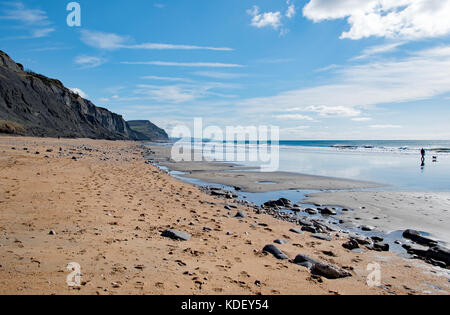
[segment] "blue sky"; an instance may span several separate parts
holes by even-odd
[[[450,0],[225,0],[143,0],[123,1],[114,0],[78,1],[81,7],[81,27],[69,27],[66,22],[68,1],[28,1],[0,1],[0,48],[27,68],[61,80],[66,86],[77,90],[96,104],[123,115],[127,119],[148,119],[169,130],[179,123],[190,125],[194,117],[202,117],[207,125],[280,125],[282,139],[450,139],[450,4]]]

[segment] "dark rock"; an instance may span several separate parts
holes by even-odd
[[[332,241],[332,238],[329,236],[325,234],[319,233],[314,233],[316,234],[312,234],[311,237],[322,240],[327,241]]]
[[[296,228],[292,228],[288,231],[298,234],[303,234],[303,233],[300,229]]]
[[[431,247],[437,245],[437,243],[436,241],[426,237],[422,236],[418,231],[409,229],[403,232],[403,237],[407,239],[409,239],[419,244]]]
[[[314,274],[322,276],[329,279],[335,279],[353,276],[349,272],[343,269],[331,264],[325,263],[317,263],[312,266],[311,271]]]
[[[350,239],[350,240],[342,245],[345,248],[349,250],[353,250],[354,249],[359,248],[359,245],[357,241],[353,239]]]
[[[245,212],[241,210],[239,211],[238,211],[234,217],[237,218],[245,218],[246,216]]]
[[[375,227],[364,225],[363,225],[359,227],[362,231],[372,231],[376,228]]]
[[[262,205],[268,208],[283,207],[290,207],[292,202],[285,198],[279,198],[281,199],[268,201]]]
[[[266,245],[263,249],[263,252],[266,252],[271,254],[278,259],[283,260],[288,259],[288,258],[279,248],[272,244],[268,244],[270,245]]]
[[[450,266],[450,250],[441,246],[436,246],[428,250],[427,255],[428,258],[443,262],[447,265],[445,266]]]
[[[318,232],[316,228],[312,226],[302,226],[301,230],[304,231],[312,233],[316,233]]]
[[[274,243],[279,244],[281,245],[289,243],[287,242],[289,241],[282,239],[276,239],[274,242]]]
[[[305,255],[300,254],[296,256],[293,262],[296,264],[297,264],[306,268],[311,269],[313,266],[314,265],[318,262]]]
[[[370,238],[375,242],[383,242],[384,240],[384,238],[377,236],[371,236]]]
[[[190,240],[191,236],[189,234],[172,229],[168,229],[161,234],[161,236],[173,239],[173,240],[177,240],[186,241]]]
[[[390,247],[389,244],[381,242],[374,242],[373,245],[368,247],[370,249],[372,249],[378,251],[389,251]]]
[[[56,232],[54,230],[50,230],[48,234],[51,235],[56,235]]]
[[[318,209],[322,215],[335,215],[337,214],[336,211],[333,210],[328,208],[324,208],[322,209]]]
[[[306,208],[308,209],[305,209],[305,213],[306,212],[311,215],[314,215],[319,213],[318,210],[310,208]]]

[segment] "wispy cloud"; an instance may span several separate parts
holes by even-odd
[[[335,76],[326,80],[332,83],[312,87],[286,91],[275,96],[254,98],[243,100],[237,104],[250,110],[260,112],[263,111],[272,112],[294,108],[299,111],[317,111],[321,116],[342,115],[351,117],[360,115],[362,109],[376,105],[421,100],[427,99],[450,92],[450,46],[439,46],[432,49],[423,50],[410,54],[407,58],[379,60],[360,65],[345,67],[335,70]]]
[[[397,48],[405,44],[407,42],[400,42],[390,43],[379,45],[371,46],[363,50],[362,54],[352,59],[357,60],[367,58],[371,56],[382,54],[389,52],[395,51]]]
[[[109,33],[87,30],[81,30],[81,39],[86,45],[100,49],[110,50],[125,49],[157,50],[200,50],[223,51],[232,51],[232,48],[224,47],[201,46],[193,45],[183,45],[160,43],[149,43],[131,44],[132,38],[128,36],[124,36],[113,33]]]
[[[373,119],[369,117],[358,117],[350,119],[353,121],[360,122],[365,122],[370,121]]]
[[[81,55],[79,56],[77,56],[74,61],[77,65],[79,65],[83,68],[92,68],[97,67],[105,63],[107,61],[103,58],[93,56]]]
[[[178,82],[191,82],[193,81],[187,78],[171,77],[153,76],[143,76],[142,79],[159,81],[163,81]]]
[[[282,120],[293,120],[297,121],[302,120],[312,121],[314,120],[312,117],[304,115],[298,114],[282,114],[284,115],[279,115],[275,116],[277,119]]]
[[[244,67],[243,65],[235,64],[222,63],[210,62],[173,62],[157,61],[137,62],[133,62],[127,61],[125,62],[121,62],[122,64],[135,65],[152,65],[159,66],[182,67],[200,67],[223,68],[237,68]]]
[[[403,127],[399,125],[372,125],[368,127],[371,127],[369,128],[376,129],[398,129]]]
[[[216,79],[231,79],[240,78],[248,75],[240,73],[238,73],[220,72],[214,71],[196,71],[198,72],[194,72],[194,75],[206,77]]]
[[[16,28],[27,30],[29,35],[13,36],[2,39],[25,39],[40,38],[49,36],[56,29],[50,26],[51,24],[45,11],[38,9],[32,9],[27,7],[21,2],[3,2],[1,5],[3,10],[0,16],[0,20],[10,21],[14,23]]]

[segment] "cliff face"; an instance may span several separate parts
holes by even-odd
[[[42,75],[24,71],[22,65],[16,63],[5,53],[0,50],[0,120],[12,124],[18,125],[22,128],[16,128],[18,134],[31,136],[52,137],[68,137],[119,140],[131,139],[140,141],[142,136],[133,131],[122,117],[103,108],[98,107],[74,93],[57,80],[48,78]]]
[[[149,121],[147,120],[135,120],[133,121],[129,121],[127,122],[132,130],[136,133],[137,140],[147,140],[151,139],[153,141],[168,141],[168,136],[166,132]]]

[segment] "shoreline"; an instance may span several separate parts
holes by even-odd
[[[276,219],[236,200],[207,195],[197,187],[179,180],[151,165],[143,158],[147,153],[139,143],[132,142],[79,139],[53,139],[0,137],[0,168],[2,172],[0,190],[0,294],[244,294],[449,294],[450,288],[446,271],[419,260],[406,260],[392,253],[366,250],[357,253],[341,246],[348,241],[348,235],[338,231],[328,233],[331,240],[319,239],[308,232],[296,233],[290,231],[298,226],[293,223]],[[326,266],[334,266],[345,278],[329,279],[293,262],[299,254],[305,255]],[[65,269],[69,262],[78,262],[82,269],[82,285],[76,288],[68,287],[65,281],[69,272]],[[372,263],[379,264],[383,275],[379,286],[370,287],[365,283],[369,272],[366,267]],[[175,241],[163,236],[166,229],[174,229],[191,235],[189,241]],[[279,260],[264,250],[270,244],[274,244],[289,258]],[[288,241],[282,244],[273,243],[278,239]],[[325,271],[315,265],[316,272]],[[243,217],[235,217],[241,210]]]
[[[143,145],[151,149],[152,154],[145,157],[154,163],[176,173],[175,177],[188,182],[190,178],[196,180],[194,184],[203,187],[216,184],[222,185],[235,194],[246,199],[252,194],[259,194],[258,207],[271,199],[280,198],[289,191],[288,195],[298,199],[292,201],[305,209],[312,207],[318,207],[332,208],[337,216],[328,216],[326,221],[347,232],[361,234],[367,236],[378,235],[388,239],[387,243],[398,254],[410,257],[406,249],[397,245],[406,245],[400,234],[405,230],[414,229],[440,242],[442,246],[447,247],[450,242],[450,231],[447,227],[450,223],[450,193],[444,192],[421,192],[383,191],[384,185],[370,182],[354,180],[294,173],[279,172],[267,173],[255,171],[255,169],[228,162],[173,162],[170,158],[170,146]],[[274,210],[288,211],[288,216],[280,216],[280,211],[271,211],[272,215],[280,219],[286,219],[292,222],[299,217],[309,219],[324,218],[319,214],[312,216],[308,213],[297,211],[291,211],[290,207],[282,207]],[[261,182],[270,182],[270,184],[261,184]],[[427,213],[424,209],[428,209],[432,213]],[[346,208],[350,211],[341,211]]]

